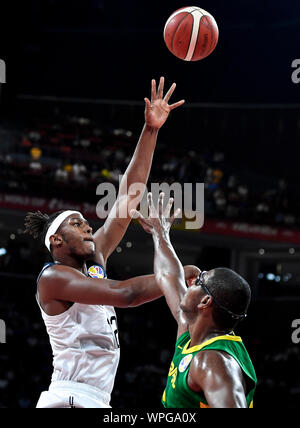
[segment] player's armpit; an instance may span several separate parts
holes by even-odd
[[[242,371],[235,359],[225,352],[212,350],[200,351],[194,358],[191,366],[188,378],[188,386],[194,391],[204,393],[206,399],[210,408],[247,408],[247,404],[245,392],[245,384]]]
[[[96,246],[96,260],[97,262],[106,264],[107,259],[119,244],[126,232],[131,219],[129,212],[132,207],[135,209],[143,195],[142,194],[138,200],[136,195],[123,195],[119,196],[105,221],[104,225],[93,235]]]

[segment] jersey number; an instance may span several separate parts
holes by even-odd
[[[116,316],[113,316],[109,319],[111,320],[107,319],[108,323],[111,327],[114,334],[117,347],[120,348],[118,333],[118,330]]]

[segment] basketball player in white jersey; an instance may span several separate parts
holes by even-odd
[[[75,211],[67,211],[56,213],[50,216],[40,213],[28,213],[25,222],[26,232],[32,234],[34,238],[42,237],[55,262],[46,264],[38,277],[37,286],[37,298],[49,337],[53,353],[53,372],[49,390],[42,393],[37,404],[37,408],[90,407],[110,407],[110,397],[119,360],[119,351],[118,332],[114,307],[125,307],[136,306],[160,297],[161,293],[154,280],[154,276],[146,276],[119,282],[106,279],[105,269],[108,258],[124,236],[131,219],[127,208],[135,209],[143,195],[139,199],[126,193],[132,183],[147,183],[157,138],[158,131],[167,119],[171,110],[183,104],[185,100],[169,105],[169,100],[175,88],[175,83],[163,98],[164,78],[161,78],[156,91],[156,82],[152,79],[152,92],[151,101],[145,97],[145,124],[133,156],[121,181],[117,199],[103,226],[94,234],[88,223],[80,213]],[[118,213],[124,211],[128,213],[126,218],[119,218]],[[134,198],[135,205],[131,206]]]

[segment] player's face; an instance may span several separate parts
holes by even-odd
[[[71,255],[84,260],[92,259],[95,255],[95,243],[92,234],[92,229],[89,224],[84,218],[81,214],[74,214],[69,216],[62,225],[59,232],[62,236],[65,244],[68,250]]]
[[[197,312],[197,306],[203,293],[203,290],[197,285],[191,285],[187,290],[180,304],[180,307],[184,314],[188,316],[189,315],[196,314]]]
[[[198,311],[198,306],[200,302],[202,297],[206,294],[204,290],[202,288],[200,284],[194,284],[188,288],[181,302],[180,307],[185,315],[193,315],[191,314],[197,315]],[[211,271],[204,272],[201,280],[205,283],[208,279],[210,277],[215,273],[212,269]]]

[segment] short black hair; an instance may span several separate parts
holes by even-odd
[[[231,269],[220,267],[213,270],[214,274],[205,281],[205,285],[219,303],[228,310],[236,314],[241,315],[246,313],[250,303],[251,297],[251,289],[247,281]],[[218,327],[227,331],[231,331],[236,324],[237,320],[233,318],[230,314],[221,308],[214,301],[213,306],[213,318]]]
[[[39,211],[35,212],[28,212],[25,219],[24,223],[25,227],[24,233],[29,234],[35,239],[40,239],[43,244],[48,230],[50,226],[57,216],[58,217],[64,210],[53,213],[49,216],[48,214],[44,214]]]

